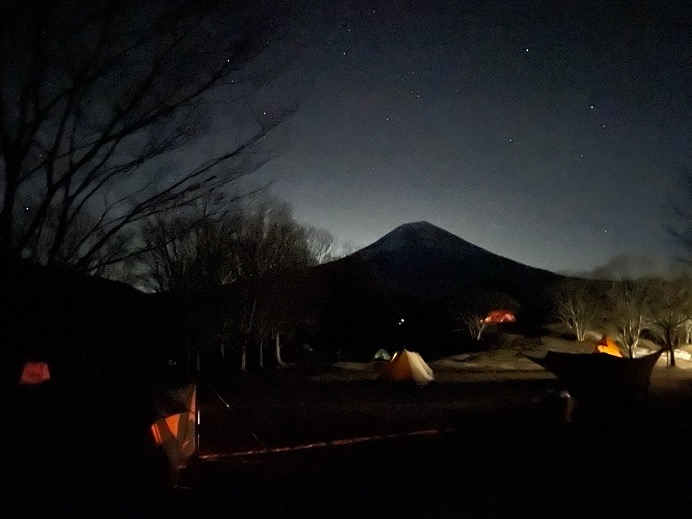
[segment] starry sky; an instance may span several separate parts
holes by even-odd
[[[272,192],[292,203],[297,220],[329,229],[338,242],[361,248],[403,223],[425,219],[475,244],[525,264],[563,272],[586,272],[617,257],[667,258],[682,253],[665,229],[673,221],[669,198],[681,195],[686,171],[692,171],[692,52],[689,11],[684,2],[548,1],[467,2],[430,0],[426,1],[366,2],[311,2],[293,21],[293,32],[302,38],[301,50],[277,82],[288,90],[300,83],[303,99],[292,119],[281,127],[282,151],[254,177],[258,181],[273,180]]]

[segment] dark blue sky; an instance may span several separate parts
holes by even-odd
[[[402,223],[425,219],[481,247],[524,263],[553,270],[586,271],[620,254],[668,257],[676,251],[665,229],[672,215],[666,198],[680,194],[685,168],[692,170],[692,127],[691,120],[692,49],[688,27],[692,27],[685,2],[671,3],[663,10],[658,2],[449,2],[416,0],[407,2],[347,2],[304,11],[293,27],[305,47],[282,80],[284,85],[303,83],[303,103],[281,133],[289,142],[275,160],[265,166],[257,178],[275,180],[273,192],[293,203],[297,219],[329,229],[339,241],[364,247]]]

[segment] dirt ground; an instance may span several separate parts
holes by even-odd
[[[683,361],[674,369],[666,368],[663,358],[653,373],[649,397],[626,416],[598,416],[598,420],[565,424],[555,378],[513,350],[500,350],[472,356],[455,356],[430,363],[437,382],[421,387],[381,382],[377,364],[340,363],[323,372],[309,373],[288,369],[278,376],[265,375],[249,378],[218,392],[228,406],[215,405],[219,397],[208,388],[204,395],[203,420],[212,425],[202,429],[201,459],[190,467],[185,483],[189,489],[179,491],[180,509],[203,517],[220,517],[230,514],[239,517],[646,517],[688,517],[692,512],[692,453],[685,443],[692,434],[692,363]],[[554,339],[546,347],[560,349]]]
[[[689,517],[692,510],[692,451],[686,443],[692,436],[692,362],[681,360],[675,369],[666,368],[664,358],[654,370],[649,396],[628,414],[599,416],[597,420],[565,424],[556,379],[512,348],[471,355],[464,354],[430,362],[436,381],[424,387],[381,381],[378,363],[340,363],[327,367],[295,366],[252,373],[229,384],[201,384],[200,458],[190,465],[177,489],[170,490],[162,452],[133,447],[138,430],[104,412],[99,413],[101,397],[92,397],[93,402],[60,396],[60,411],[56,413],[53,396],[24,416],[29,422],[21,434],[3,436],[3,487],[6,492],[0,503],[1,517],[281,517],[646,517]],[[544,340],[537,348],[571,351],[581,346],[554,338]],[[19,407],[5,409],[8,417],[17,417]]]

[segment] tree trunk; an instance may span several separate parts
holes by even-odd
[[[241,365],[240,370],[243,374],[247,372],[247,365],[246,361],[247,353],[247,346],[245,343],[242,348],[241,357]]]
[[[482,334],[485,328],[485,324],[482,324],[479,329],[476,338],[477,341],[480,341],[481,339]]]
[[[275,336],[275,355],[277,363],[279,366],[283,366],[284,362],[282,361],[281,356],[280,332],[277,332]]]
[[[262,368],[264,367],[263,351],[264,349],[264,339],[263,339],[259,341],[259,367]]]
[[[7,157],[7,150],[3,150],[5,153],[5,181],[2,210],[0,212],[0,259],[5,260],[10,258],[12,249],[13,235],[12,236],[13,212],[16,200],[17,180],[19,177],[19,166],[14,161]]]
[[[582,327],[578,323],[576,326],[576,333],[577,339],[579,342],[583,342],[584,340],[584,331]]]
[[[674,341],[672,335],[672,330],[668,329],[666,331],[666,342],[668,346],[669,350],[669,363],[670,367],[675,367]]]

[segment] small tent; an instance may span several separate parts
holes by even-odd
[[[51,379],[49,368],[47,363],[43,362],[26,362],[23,367],[22,373],[20,377],[19,384],[24,385],[34,385],[43,383]]]
[[[159,419],[150,426],[156,445],[162,445],[172,467],[176,469],[184,468],[196,450],[196,388],[194,384],[170,392],[171,399],[181,406],[181,412],[170,414]]]
[[[387,350],[385,349],[379,349],[375,354],[373,358],[373,360],[380,360],[387,361],[391,360],[391,356]]]
[[[516,319],[512,311],[508,310],[503,310],[499,309],[497,310],[493,310],[489,312],[483,321],[486,324],[515,323]]]
[[[432,369],[429,367],[418,353],[409,351],[405,349],[396,353],[386,366],[383,372],[383,378],[395,381],[413,381],[420,385],[426,384],[434,379]]]
[[[615,342],[605,335],[604,335],[602,339],[596,346],[594,353],[601,353],[611,355],[617,357],[623,357],[622,353],[620,349]]]

